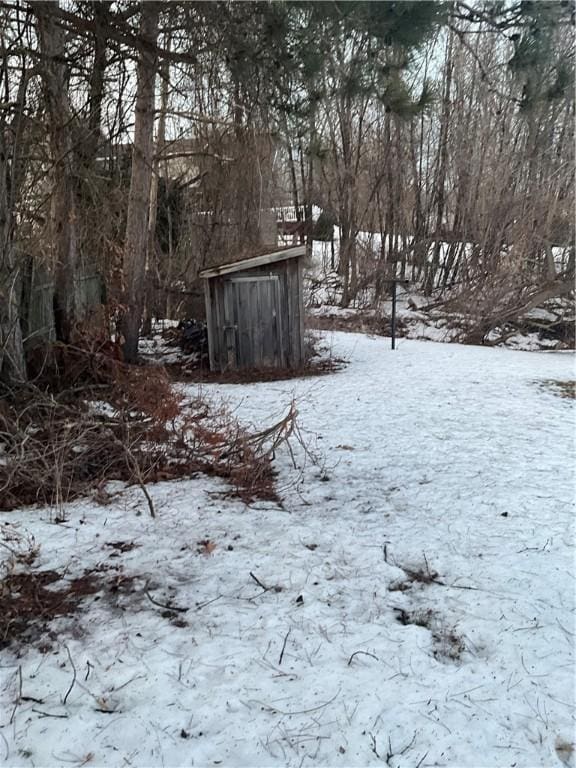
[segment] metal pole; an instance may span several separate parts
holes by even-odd
[[[397,284],[396,280],[392,280],[392,302],[391,325],[391,347],[393,351],[395,349],[396,311],[396,304]]]

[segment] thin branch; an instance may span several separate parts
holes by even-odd
[[[352,661],[356,655],[365,655],[370,657],[378,661],[379,661],[379,658],[375,655],[369,652],[358,650],[351,655],[348,661],[347,666],[350,666]]]
[[[172,604],[168,603],[165,604],[158,601],[153,598],[152,597],[147,589],[145,589],[144,592],[146,596],[150,601],[153,604],[161,608],[175,612],[179,612],[183,613],[188,611],[189,609],[188,607],[184,607],[176,606]]]
[[[291,628],[290,627],[284,638],[284,640],[279,658],[278,666],[279,665],[280,666],[282,662],[288,638],[291,632]]]
[[[64,645],[67,652],[68,658],[72,667],[73,673],[73,678],[67,691],[62,701],[62,705],[66,705],[67,699],[73,688],[76,682],[77,676],[77,671],[71,656],[70,651],[67,645]]]

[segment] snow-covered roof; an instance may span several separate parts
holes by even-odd
[[[305,244],[293,247],[281,249],[229,263],[209,268],[203,270],[198,274],[202,278],[210,278],[225,274],[258,267],[289,259],[305,256],[306,248]]]

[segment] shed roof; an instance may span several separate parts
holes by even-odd
[[[200,278],[210,278],[243,270],[264,266],[288,259],[304,256],[306,252],[306,245],[286,248],[233,262],[205,269],[199,272]]]

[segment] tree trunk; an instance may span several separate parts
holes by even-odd
[[[105,2],[92,3],[92,7],[96,28],[93,36],[94,58],[89,83],[89,114],[88,119],[89,135],[87,151],[92,165],[97,158],[100,141],[101,122],[105,85],[105,77],[107,65],[108,42],[106,35],[106,27],[109,22],[109,11],[112,4],[109,0]]]
[[[355,180],[352,164],[352,109],[349,99],[344,99],[338,109],[339,126],[341,142],[342,164],[343,168],[339,186],[340,225],[341,229],[340,254],[338,270],[343,280],[343,291],[341,303],[341,307],[348,307],[355,294],[356,223],[354,215],[354,197],[356,193]]]
[[[68,96],[67,81],[68,77],[65,52],[65,42],[62,28],[57,23],[54,11],[58,6],[51,2],[35,2],[32,7],[38,21],[38,32],[43,65],[41,69],[48,117],[48,127],[53,165],[53,187],[51,201],[51,236],[55,262],[55,304],[54,308],[56,335],[59,340],[67,343],[71,341],[79,319],[76,295],[76,283],[78,267],[77,207],[73,152],[72,117]]]
[[[310,111],[309,126],[309,150],[306,185],[304,189],[304,216],[306,223],[306,256],[311,259],[313,250],[313,200],[312,200],[314,185],[314,159],[316,140],[316,109],[312,106]]]
[[[291,192],[292,200],[295,210],[296,221],[300,222],[301,218],[300,203],[298,191],[298,186],[296,168],[294,159],[291,139],[286,117],[283,117],[283,128],[291,183]]]
[[[144,311],[143,331],[145,335],[151,332],[156,292],[160,287],[159,272],[159,250],[156,235],[158,204],[158,192],[161,163],[164,167],[164,178],[167,206],[170,206],[169,188],[170,182],[168,168],[168,163],[165,156],[166,140],[166,119],[168,106],[170,69],[169,61],[165,60],[162,64],[160,70],[161,79],[160,96],[160,111],[158,123],[155,154],[153,162],[153,171],[150,190],[150,210],[148,226],[148,235],[146,269],[146,303]],[[166,50],[171,51],[171,40],[169,37],[166,44]],[[171,285],[167,284],[165,289],[169,290]],[[168,253],[170,260],[173,254]]]
[[[121,328],[124,338],[123,354],[126,362],[133,363],[137,362],[139,334],[144,302],[147,243],[153,156],[153,146],[155,91],[157,63],[156,47],[158,34],[159,6],[156,2],[141,2],[140,38],[151,46],[141,50],[137,70],[137,87],[135,113],[134,140],[124,256],[125,301]]]
[[[21,285],[21,271],[15,251],[15,221],[14,212],[19,196],[23,174],[22,163],[22,121],[25,105],[28,80],[28,72],[26,66],[26,57],[22,54],[22,65],[20,69],[14,115],[10,123],[7,118],[7,111],[0,109],[0,379],[10,383],[26,381],[27,375],[21,325],[22,298]],[[1,68],[0,79],[5,87],[5,92],[0,94],[0,100],[6,104],[10,103],[10,97],[8,63],[9,59],[4,42],[4,37],[0,34],[0,56]],[[11,141],[6,140],[11,135]]]
[[[26,380],[26,370],[20,321],[20,271],[16,262],[13,237],[14,231],[13,211],[10,198],[11,178],[4,127],[0,121],[0,379],[9,382],[22,382]],[[12,166],[14,166],[14,153],[12,153]]]
[[[355,243],[353,239],[352,229],[347,217],[347,211],[342,209],[340,217],[340,244],[338,271],[342,278],[343,288],[341,306],[345,308],[349,306],[350,301],[353,297],[350,280],[351,272],[351,265]]]
[[[435,236],[432,262],[427,265],[426,275],[424,283],[424,295],[429,296],[434,289],[440,265],[440,255],[442,247],[443,225],[444,214],[446,206],[446,179],[448,167],[448,139],[451,110],[451,90],[453,67],[453,37],[450,31],[448,40],[446,68],[442,115],[440,130],[439,164],[436,179],[436,219]]]

